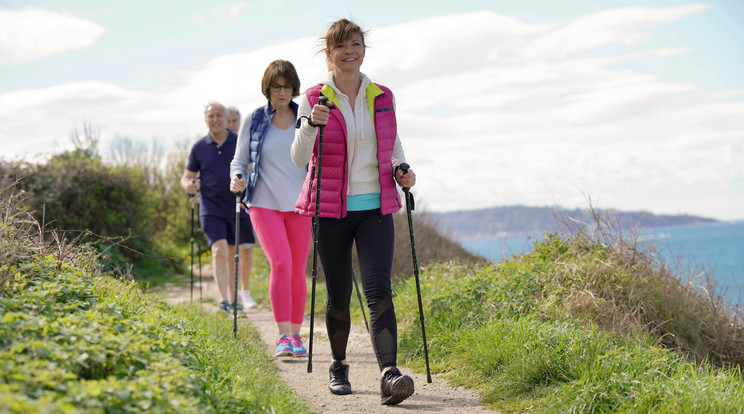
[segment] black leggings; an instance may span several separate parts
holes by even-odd
[[[397,323],[392,299],[391,274],[394,239],[394,227],[392,215],[381,215],[380,210],[350,211],[344,219],[321,218],[319,228],[319,252],[325,275],[327,292],[326,322],[333,358],[337,360],[346,360],[346,350],[350,327],[350,313],[349,308],[353,286],[352,277],[352,244],[356,242],[361,271],[361,282],[369,310],[372,344],[381,370],[387,367],[396,366],[397,348]]]

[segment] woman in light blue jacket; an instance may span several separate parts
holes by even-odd
[[[306,169],[297,167],[290,158],[290,147],[294,139],[294,132],[298,105],[291,99],[299,95],[300,81],[293,65],[287,60],[275,60],[268,65],[262,80],[262,91],[269,101],[266,105],[255,110],[245,121],[240,131],[236,152],[230,170],[231,181],[230,190],[236,193],[247,189],[245,199],[249,206],[249,212],[254,229],[271,266],[269,290],[272,310],[280,334],[276,342],[275,356],[307,356],[300,333],[305,311],[307,291],[306,280],[306,265],[311,242],[311,218],[298,215],[293,211],[306,174]],[[239,180],[236,174],[243,174]]]

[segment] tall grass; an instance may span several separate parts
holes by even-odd
[[[555,261],[554,281],[562,283],[563,311],[569,315],[595,321],[600,327],[626,335],[648,334],[665,347],[675,349],[698,362],[705,361],[717,366],[744,366],[744,326],[741,309],[727,306],[722,296],[718,295],[708,279],[702,279],[702,285],[696,285],[685,274],[690,270],[680,266],[670,267],[654,243],[642,240],[638,228],[622,229],[611,217],[590,209],[591,223],[578,223],[567,220],[561,220],[570,235],[559,250],[540,248],[545,259]]]
[[[599,221],[590,226],[581,225],[566,235],[549,234],[534,245],[534,250],[496,265],[455,261],[426,267],[421,277],[431,368],[460,384],[479,389],[487,405],[505,412],[569,413],[574,412],[708,413],[741,412],[744,402],[744,379],[741,372],[744,332],[740,316],[701,289],[681,283],[681,276],[673,273],[656,255],[652,247]],[[414,282],[410,279],[395,285],[395,299],[401,326],[400,346],[405,362],[423,369],[423,353]]]

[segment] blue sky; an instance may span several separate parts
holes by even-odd
[[[36,159],[69,147],[69,134],[87,121],[101,132],[102,150],[119,136],[173,147],[206,133],[201,111],[207,101],[216,99],[247,112],[265,102],[259,90],[261,74],[269,61],[284,57],[297,66],[304,88],[322,79],[325,67],[316,42],[331,22],[340,17],[352,18],[370,31],[363,72],[396,92],[400,131],[408,159],[419,175],[417,195],[421,207],[435,212],[518,204],[544,206],[585,207],[587,198],[600,207],[668,213],[689,213],[724,219],[742,219],[744,202],[744,1],[622,1],[471,1],[447,2],[413,1],[274,1],[176,2],[14,1],[0,0],[0,141],[4,158]]]

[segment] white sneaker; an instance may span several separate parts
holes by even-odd
[[[257,304],[251,296],[249,292],[250,291],[240,291],[239,294],[241,300],[241,304],[244,310],[246,309],[257,308],[258,306]]]

